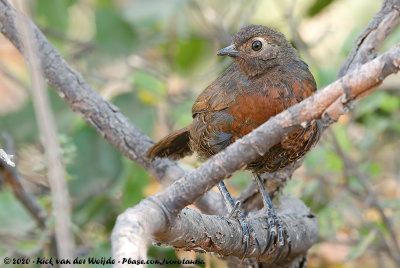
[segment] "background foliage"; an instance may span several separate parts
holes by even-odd
[[[86,80],[105,98],[111,101],[143,131],[157,140],[173,130],[191,123],[191,106],[197,95],[231,63],[230,59],[216,57],[216,51],[229,44],[231,36],[242,26],[251,23],[268,25],[283,32],[299,50],[303,58],[308,62],[320,88],[332,82],[352,47],[356,38],[380,7],[381,1],[345,0],[223,1],[199,0],[32,0],[26,2],[31,17],[71,65],[82,73]],[[386,79],[381,89],[356,104],[354,109],[326,132],[314,150],[306,156],[305,163],[294,175],[284,192],[301,198],[320,217],[320,242],[311,249],[309,267],[395,267],[396,243],[399,231],[395,229],[400,223],[400,160],[399,156],[400,112],[399,75]],[[79,256],[111,257],[109,237],[117,215],[127,208],[135,205],[144,197],[162,189],[147,173],[108,144],[77,115],[73,113],[53,91],[49,90],[52,107],[56,118],[73,210],[73,227]],[[9,133],[16,142],[18,165],[25,184],[50,214],[52,208],[46,176],[46,167],[31,98],[28,74],[23,59],[7,40],[0,36],[0,130]],[[0,177],[0,256],[19,254],[35,257],[49,255],[46,233],[37,228],[34,221],[14,196],[10,188]],[[237,195],[250,181],[250,174],[239,171],[228,183],[232,192]],[[155,247],[149,251],[149,258],[177,258],[171,248]],[[198,254],[197,258],[207,258],[207,266],[216,267],[223,265],[223,261]],[[400,30],[396,30],[385,44],[383,51],[399,40]],[[181,161],[189,168],[199,164],[194,156]],[[178,252],[177,257],[196,258],[195,254]],[[390,234],[390,225],[394,226],[395,235]],[[388,217],[389,223],[384,221],[382,216]]]

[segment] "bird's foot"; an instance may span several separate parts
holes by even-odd
[[[257,247],[259,253],[261,253],[261,248],[259,240],[251,224],[248,220],[248,219],[238,208],[240,204],[240,201],[236,201],[235,205],[231,213],[230,213],[228,218],[234,217],[238,220],[242,229],[243,235],[243,242],[245,245],[245,249],[244,254],[242,260],[246,257],[246,255],[248,252],[249,246],[250,236],[253,238],[256,243]]]
[[[270,234],[268,242],[266,247],[262,254],[265,252],[270,250],[271,245],[274,245],[275,250],[278,250],[274,262],[275,262],[279,259],[282,252],[286,242],[288,246],[288,251],[287,255],[289,255],[291,251],[291,241],[290,237],[286,228],[283,224],[281,220],[277,215],[273,206],[272,202],[266,189],[263,181],[259,175],[255,173],[255,178],[258,185],[259,191],[263,199],[264,207],[260,212],[264,215],[263,217],[267,216],[268,227]]]
[[[278,252],[274,260],[275,263],[280,257],[285,245],[289,246],[288,247],[288,251],[287,256],[290,255],[291,249],[291,239],[289,235],[286,227],[283,223],[281,219],[276,214],[275,210],[267,206],[263,208],[260,212],[263,216],[261,217],[266,217],[267,223],[268,223],[267,227],[269,231],[269,237],[268,242],[266,248],[262,252],[263,255],[267,251],[272,252],[277,250]]]
[[[259,240],[256,235],[254,229],[248,220],[248,218],[238,209],[240,205],[240,201],[235,201],[229,193],[224,183],[222,181],[217,185],[220,191],[224,198],[225,203],[227,208],[231,210],[228,216],[228,219],[232,217],[236,218],[239,222],[243,232],[243,242],[245,245],[244,255],[242,261],[246,256],[249,246],[250,236],[253,237],[257,245],[258,252],[260,253],[261,251]]]

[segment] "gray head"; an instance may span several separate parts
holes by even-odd
[[[217,55],[221,56],[226,55],[232,57],[243,72],[249,76],[255,76],[264,72],[270,68],[279,65],[287,64],[292,62],[301,60],[295,49],[293,47],[283,34],[266,26],[258,25],[250,25],[240,29],[236,35],[232,39],[231,45],[218,51]]]

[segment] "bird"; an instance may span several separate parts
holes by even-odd
[[[312,95],[317,89],[316,82],[307,65],[301,58],[295,49],[282,33],[269,27],[261,25],[249,25],[240,29],[233,37],[230,45],[218,51],[217,56],[230,56],[234,62],[200,94],[194,103],[192,109],[193,120],[191,124],[170,134],[153,145],[146,153],[147,157],[153,160],[157,157],[166,157],[176,160],[195,152],[202,158],[206,159],[218,153],[274,116]],[[317,120],[301,126],[283,138],[265,153],[247,165],[246,169],[253,173],[263,200],[270,229],[270,237],[266,250],[270,247],[272,242],[282,249],[286,241],[289,245],[290,252],[290,238],[285,227],[276,213],[260,175],[264,173],[271,173],[281,169],[303,157],[319,139],[322,130],[321,123]],[[234,202],[222,181],[218,187],[231,211],[229,216],[236,215],[241,223],[246,244],[245,249],[245,255],[248,247],[249,233],[254,233],[252,227],[238,207],[240,202]],[[259,240],[254,234],[258,246]]]

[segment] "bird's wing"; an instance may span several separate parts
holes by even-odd
[[[220,111],[225,109],[234,103],[236,95],[240,92],[240,88],[245,84],[248,83],[246,77],[236,64],[237,63],[233,63],[232,65],[204,90],[196,100],[192,108],[192,117],[195,118],[199,113],[215,112]]]

